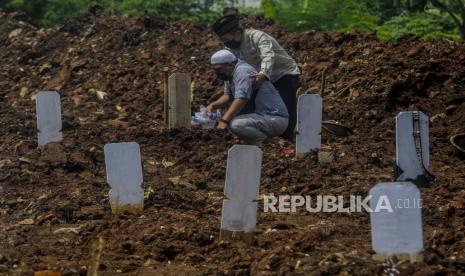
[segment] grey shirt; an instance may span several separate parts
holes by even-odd
[[[301,73],[296,63],[280,45],[274,38],[262,31],[253,29],[246,29],[243,34],[242,43],[238,49],[227,49],[232,52],[239,58],[244,60],[251,65],[258,71],[268,77],[267,78],[273,82],[275,82],[285,75],[297,75]]]
[[[248,104],[240,114],[253,112],[258,114],[265,115],[279,116],[287,118],[289,117],[287,109],[283,101],[278,92],[270,81],[265,81],[256,93],[256,97],[254,102],[251,101],[253,94],[254,75],[258,72],[250,65],[242,60],[239,59],[235,67],[231,81],[225,81],[225,95],[228,95],[232,99],[244,99],[248,101]],[[253,103],[255,107],[253,110]]]

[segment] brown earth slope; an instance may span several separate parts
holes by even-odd
[[[234,275],[261,274],[370,275],[383,273],[383,264],[371,260],[369,213],[315,213],[279,214],[259,212],[258,229],[253,246],[219,241],[219,228],[227,151],[237,140],[226,132],[198,130],[168,130],[163,124],[163,85],[162,68],[190,73],[195,82],[194,108],[206,103],[222,87],[208,66],[209,56],[222,47],[206,26],[183,22],[170,24],[151,17],[137,18],[87,12],[52,29],[38,29],[20,20],[20,15],[0,13],[0,275],[30,275],[34,271],[50,269],[69,275],[84,275],[89,265],[91,243],[99,236],[104,237],[104,248],[99,269],[102,275],[169,275],[173,274]],[[399,111],[420,110],[430,116],[431,171],[438,178],[433,188],[422,189],[425,259],[423,264],[401,264],[398,269],[405,274],[465,274],[465,162],[456,156],[448,140],[450,136],[465,131],[465,44],[446,41],[422,41],[413,37],[404,37],[397,45],[377,41],[374,34],[350,33],[292,33],[260,16],[246,17],[247,25],[264,30],[274,36],[298,62],[303,72],[301,93],[320,86],[320,72],[326,67],[327,85],[324,94],[325,111],[328,118],[343,122],[354,129],[354,134],[346,138],[326,137],[326,147],[335,153],[335,161],[327,165],[318,165],[314,154],[297,161],[286,145],[263,145],[264,160],[260,193],[316,195],[366,195],[371,187],[381,181],[392,180],[395,153],[394,118]],[[143,214],[112,216],[107,197],[109,187],[105,178],[103,147],[106,142],[136,141],[141,147],[146,196]],[[62,100],[64,142],[41,150],[37,148],[34,93],[46,90],[58,90]]]

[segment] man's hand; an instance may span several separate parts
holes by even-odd
[[[209,113],[213,113],[214,109],[213,103],[209,105],[205,108],[205,112]]]
[[[263,83],[264,82],[268,79],[267,78],[264,74],[260,73],[256,75],[255,74],[254,89],[255,89],[259,88]]]
[[[215,128],[220,129],[222,129],[223,130],[228,128],[228,126],[225,122],[219,121],[217,127]]]

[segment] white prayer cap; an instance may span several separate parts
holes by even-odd
[[[235,55],[231,52],[227,50],[222,50],[218,51],[211,56],[211,64],[223,64],[227,63],[227,64],[235,62],[237,59]]]

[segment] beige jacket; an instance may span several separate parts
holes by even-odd
[[[288,55],[288,54],[279,44],[274,38],[262,31],[253,29],[246,29],[243,35],[243,39],[241,45],[238,49],[227,49],[232,52],[239,58],[244,60],[251,65],[258,71],[264,74],[267,78],[273,82],[275,82],[285,75],[297,75],[301,73],[294,59]]]

